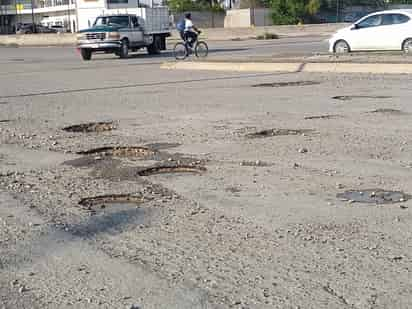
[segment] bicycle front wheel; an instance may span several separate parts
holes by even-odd
[[[207,56],[208,54],[208,47],[205,41],[200,41],[196,44],[195,49],[195,53],[196,57],[203,58]]]
[[[176,60],[183,60],[188,56],[188,52],[186,47],[185,44],[181,43],[177,43],[174,48],[174,55]]]

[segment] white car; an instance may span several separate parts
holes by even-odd
[[[396,50],[403,51],[407,53],[412,53],[412,10],[390,10],[388,11],[383,11],[370,14],[362,18],[350,26],[337,31],[329,40],[329,52],[334,53],[347,53],[353,51],[361,51]]]

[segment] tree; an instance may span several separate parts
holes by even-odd
[[[317,13],[321,5],[320,0],[270,0],[270,6],[272,10],[272,19],[275,24],[295,24],[302,21],[306,18]]]
[[[191,11],[204,11],[219,12],[223,11],[223,9],[219,4],[212,0],[202,0],[198,1],[188,0],[168,0],[167,3],[172,12],[177,13],[179,13]]]

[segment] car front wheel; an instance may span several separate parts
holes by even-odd
[[[92,55],[92,51],[89,49],[83,49],[85,48],[81,49],[81,53],[82,59],[86,61],[91,60]]]
[[[338,54],[345,54],[350,52],[350,48],[348,43],[347,42],[343,40],[340,40],[336,42],[334,46],[334,52]]]

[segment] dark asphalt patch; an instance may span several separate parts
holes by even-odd
[[[5,101],[0,101],[0,105],[5,105],[9,103]]]
[[[336,96],[332,97],[332,99],[344,101],[356,99],[389,99],[393,97],[391,96],[379,96],[361,95],[343,95],[341,96]]]
[[[294,81],[292,82],[281,82],[267,83],[263,83],[252,85],[252,87],[273,87],[277,88],[282,87],[291,87],[302,86],[319,85],[320,83],[321,82],[311,81]]]
[[[247,134],[246,136],[250,138],[254,138],[271,137],[278,136],[297,135],[301,135],[311,133],[315,131],[311,129],[267,129],[269,130],[264,130],[252,133]]]
[[[379,204],[388,204],[404,202],[411,198],[411,196],[400,191],[389,191],[381,189],[367,189],[363,190],[349,190],[342,193],[336,194],[337,198],[347,201],[354,202],[362,203]]]
[[[8,119],[0,119],[0,123],[7,123],[12,121]]]
[[[99,132],[110,131],[116,129],[116,125],[112,122],[90,122],[92,123],[87,123],[74,125],[65,127],[61,130],[63,130],[67,132],[77,132],[82,133]]]
[[[101,168],[116,167],[120,165],[120,161],[119,160],[115,160],[111,158],[103,160],[103,157],[96,155],[98,156],[84,156],[80,158],[75,159],[66,161],[62,163],[62,164],[71,166],[76,168],[89,167]]]

